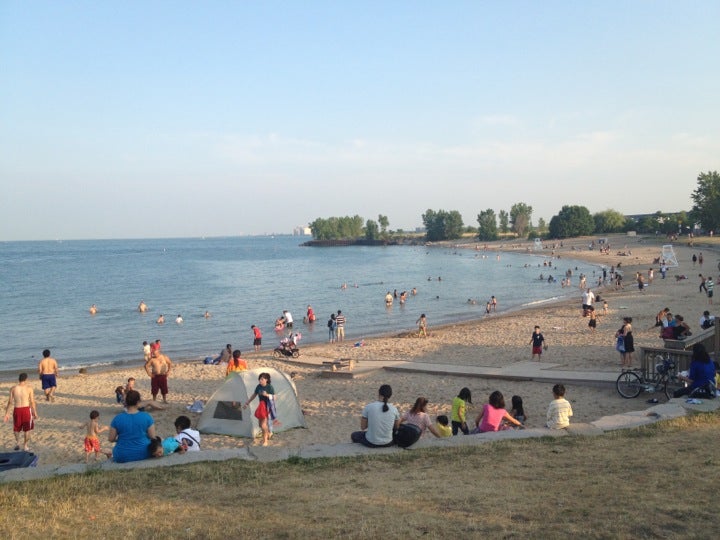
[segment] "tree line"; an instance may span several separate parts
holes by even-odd
[[[565,238],[598,234],[618,233],[633,230],[643,234],[674,234],[691,232],[696,225],[707,231],[717,231],[720,227],[720,174],[716,171],[698,174],[697,187],[691,196],[694,204],[690,210],[671,213],[657,212],[637,220],[627,217],[617,210],[609,209],[593,214],[583,205],[564,205],[547,225],[541,217],[534,227],[532,220],[533,207],[523,202],[514,203],[509,211],[488,209],[481,211],[477,216],[477,227],[465,226],[461,214],[456,210],[449,211],[428,209],[422,216],[426,241],[437,241],[458,239],[467,233],[474,233],[479,241],[492,241],[504,236],[512,235],[517,238]],[[402,230],[390,231],[388,216],[379,215],[377,221],[372,219],[365,220],[358,215],[344,217],[318,218],[309,225],[315,239],[322,240],[351,239],[386,240],[395,235],[404,235]]]

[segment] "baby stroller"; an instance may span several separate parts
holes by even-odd
[[[294,333],[285,338],[280,341],[280,345],[273,350],[274,357],[278,358],[282,356],[297,358],[300,356],[300,351],[297,344],[302,337],[300,333]]]

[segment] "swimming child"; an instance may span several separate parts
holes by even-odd
[[[451,416],[452,436],[458,435],[458,431],[462,431],[465,435],[469,434],[469,429],[467,426],[466,420],[467,404],[472,403],[470,390],[465,386],[452,401],[452,411]]]
[[[86,430],[86,435],[84,441],[85,458],[86,464],[89,460],[89,456],[91,452],[94,452],[94,461],[96,461],[100,453],[103,453],[109,460],[113,454],[110,452],[102,452],[100,446],[99,434],[109,429],[108,426],[100,426],[98,419],[100,413],[96,410],[91,411],[89,416],[90,420],[79,427]]]
[[[439,433],[440,433],[441,437],[452,437],[452,431],[448,417],[445,415],[438,415],[436,421],[437,419],[436,428]]]

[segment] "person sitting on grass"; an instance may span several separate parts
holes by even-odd
[[[548,408],[546,417],[547,423],[547,427],[551,429],[563,429],[568,427],[570,423],[570,418],[573,414],[572,408],[570,404],[564,397],[566,391],[564,385],[560,384],[555,384],[552,390],[554,399],[550,404]]]

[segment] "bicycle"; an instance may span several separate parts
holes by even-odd
[[[648,377],[638,370],[627,370],[622,372],[617,379],[616,384],[616,388],[618,392],[623,398],[630,399],[638,397],[641,392],[663,393],[668,400],[673,397],[674,391],[683,386],[682,382],[677,378],[676,365],[674,361],[669,358],[669,355],[663,356],[659,354],[655,358],[656,363],[654,373]]]

